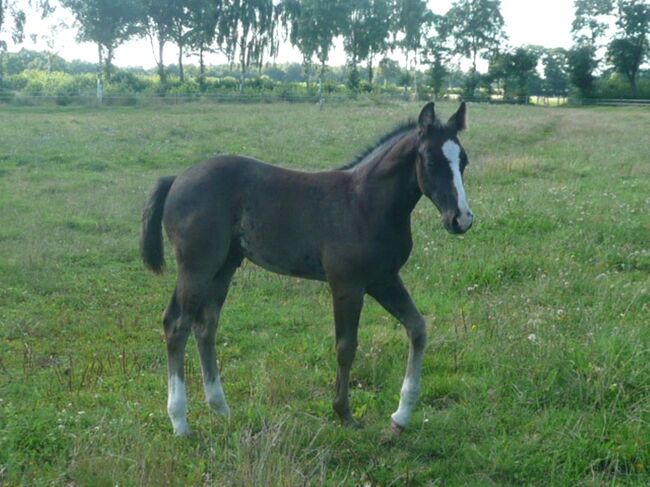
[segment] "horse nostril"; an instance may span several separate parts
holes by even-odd
[[[452,227],[454,230],[455,231],[459,232],[462,230],[457,216],[452,219]]]

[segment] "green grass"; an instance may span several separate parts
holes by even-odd
[[[465,184],[477,222],[471,232],[459,238],[445,233],[433,204],[423,199],[413,214],[415,248],[402,276],[427,320],[430,339],[425,359],[422,398],[409,430],[397,440],[389,434],[389,415],[396,408],[408,343],[397,322],[369,298],[362,317],[359,352],[352,373],[352,405],[366,428],[355,432],[339,427],[331,408],[335,361],[331,306],[326,285],[277,276],[247,263],[236,275],[222,319],[218,344],[225,388],[234,415],[229,422],[212,415],[203,401],[198,356],[190,343],[187,367],[190,419],[195,435],[188,439],[174,439],[166,413],[166,358],[160,317],[173,287],[174,267],[161,279],[143,271],[137,248],[141,207],[156,177],[176,173],[214,153],[232,151],[307,170],[334,167],[346,162],[395,123],[418,113],[418,104],[308,106],[276,104],[270,105],[187,105],[130,109],[1,109],[0,114],[0,484],[111,485],[523,485],[648,485],[650,474],[650,109],[579,109],[470,105],[470,130],[461,137],[470,157]],[[439,110],[447,117],[456,106],[441,104]]]

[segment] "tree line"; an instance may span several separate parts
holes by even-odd
[[[425,0],[58,0],[28,0],[46,17],[62,6],[74,15],[79,41],[92,42],[97,46],[98,82],[110,83],[115,71],[113,64],[115,50],[126,41],[138,37],[151,38],[161,89],[168,85],[169,63],[165,48],[172,43],[177,47],[176,72],[182,82],[186,77],[184,60],[188,54],[197,55],[200,63],[196,78],[201,87],[205,86],[206,74],[205,55],[219,51],[238,72],[239,90],[243,91],[249,71],[261,68],[276,57],[281,46],[288,42],[300,51],[304,73],[315,73],[314,81],[321,93],[331,51],[336,39],[342,38],[347,62],[347,83],[352,92],[359,89],[362,72],[371,86],[377,66],[390,53],[398,52],[415,92],[421,84],[422,66],[427,69],[427,79],[436,97],[443,91],[454,65],[462,58],[471,65],[464,79],[464,94],[470,97],[495,90],[510,98],[525,98],[538,78],[537,71],[542,69],[548,92],[565,93],[570,82],[584,98],[592,95],[597,71],[614,70],[626,78],[636,98],[640,68],[648,57],[649,45],[650,5],[644,0],[574,0],[575,15],[572,27],[574,44],[571,49],[548,49],[537,46],[509,46],[505,32],[500,0],[456,0],[444,15],[437,15],[429,9]],[[10,28],[13,41],[20,44],[27,19],[16,0],[0,0],[0,28]],[[479,59],[487,61],[487,72],[478,72]],[[612,36],[607,33],[612,19],[617,27]],[[1,43],[0,52],[7,49]]]

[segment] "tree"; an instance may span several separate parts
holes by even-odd
[[[230,60],[238,59],[240,74],[239,92],[243,93],[246,73],[251,64],[261,66],[265,51],[268,50],[273,56],[277,48],[276,23],[278,11],[275,7],[272,0],[233,0],[225,4],[220,20],[218,31],[218,42],[225,47]]]
[[[433,88],[434,96],[437,99],[443,91],[445,81],[450,73],[447,65],[451,62],[450,49],[448,46],[448,40],[443,36],[445,29],[438,28],[438,35],[428,36],[423,53],[424,62],[430,66],[428,73],[431,88]],[[440,16],[434,16],[434,24],[439,26],[445,19]]]
[[[567,56],[569,68],[569,75],[571,83],[578,89],[581,97],[588,97],[592,94],[594,78],[593,73],[597,66],[597,62],[595,59],[595,49],[593,46],[586,45],[582,46],[576,46],[569,51]]]
[[[24,10],[18,6],[16,0],[0,0],[0,32],[4,28],[7,18],[11,17],[13,21],[11,36],[14,43],[20,43],[23,41],[24,33],[24,28],[26,20],[26,16]],[[5,41],[0,41],[0,50],[6,51],[7,45]]]
[[[130,0],[62,0],[62,5],[72,11],[79,29],[77,38],[82,41],[93,42],[97,45],[99,66],[98,79],[101,83],[101,69],[107,81],[110,81],[112,70],[112,61],[115,49],[121,44],[139,32],[140,9],[138,4]]]
[[[175,0],[172,10],[173,14],[171,20],[172,25],[170,31],[170,36],[178,48],[178,60],[179,78],[182,83],[185,79],[184,68],[183,63],[184,49],[190,42],[190,26],[192,10],[196,7],[200,8],[201,4],[205,4],[207,0],[200,1],[196,0]]]
[[[41,39],[44,40],[47,47],[46,52],[48,61],[47,62],[46,69],[48,73],[52,72],[53,59],[57,56],[58,52],[56,47],[61,31],[70,27],[60,18],[58,19],[50,19],[52,20],[47,26],[43,28],[44,33],[41,34]],[[31,38],[37,38],[34,33]],[[100,65],[98,69],[103,69]]]
[[[288,27],[290,32],[289,37],[291,43],[300,50],[303,57],[303,65],[307,66],[315,55],[319,63],[318,79],[319,83],[319,94],[322,94],[323,86],[323,79],[333,39],[341,33],[346,19],[346,2],[342,0],[285,0],[284,7],[285,23]]]
[[[556,48],[546,50],[542,58],[542,62],[544,71],[544,76],[543,89],[546,94],[552,96],[565,96],[568,88],[568,63],[566,50],[561,48]]]
[[[210,51],[216,36],[216,28],[222,11],[223,5],[222,0],[214,0],[210,1],[202,0],[191,0],[189,14],[187,39],[189,47],[199,54],[199,72],[198,81],[202,91],[205,86],[205,67],[204,56],[205,52]]]
[[[572,34],[576,45],[590,45],[597,49],[600,38],[604,36],[609,26],[609,16],[612,12],[613,8],[613,0],[574,0],[575,12],[575,16],[572,25]]]
[[[388,0],[349,0],[347,9],[345,27],[343,31],[345,50],[348,56],[348,62],[351,68],[350,75],[354,73],[358,76],[357,66],[360,61],[367,60],[368,64],[368,80],[372,84],[373,74],[373,59],[376,54],[380,54],[386,51],[390,24],[390,5]]]
[[[577,87],[582,97],[590,96],[593,88],[594,72],[598,67],[599,61],[596,56],[600,45],[600,39],[606,34],[609,24],[609,17],[613,9],[613,0],[575,0],[575,16],[572,25],[572,34],[574,41],[574,46],[568,53],[570,77],[572,84]]]
[[[153,38],[157,38],[158,55],[155,60],[157,65],[161,89],[165,89],[167,78],[165,70],[164,57],[164,47],[166,43],[175,38],[177,25],[177,19],[183,15],[183,0],[141,0],[142,4],[142,24],[144,25],[153,45]]]
[[[368,82],[372,84],[374,76],[374,60],[376,55],[381,55],[385,53],[389,47],[388,42],[390,27],[390,12],[392,7],[391,0],[372,0],[371,5],[370,14],[366,23],[366,29],[368,50],[367,57]]]
[[[22,43],[24,36],[24,28],[26,20],[26,16],[24,10],[18,7],[16,0],[0,0],[0,33],[3,29],[8,17],[12,17],[13,23],[11,33],[12,41],[17,44]],[[1,88],[4,80],[3,71],[3,58],[7,48],[7,43],[3,40],[0,39],[0,88]]]
[[[378,78],[386,84],[391,84],[398,85],[403,77],[403,72],[398,62],[392,59],[385,57],[378,64],[378,72],[377,74]]]
[[[473,97],[478,81],[476,63],[478,56],[489,58],[499,47],[506,37],[503,29],[504,22],[500,9],[500,0],[457,0],[448,12],[442,25],[446,35],[452,40],[454,53],[471,59],[472,65],[468,82],[468,94]]]
[[[430,35],[429,31],[433,25],[434,15],[428,8],[426,0],[404,0],[395,2],[394,21],[393,29],[397,32],[401,34],[401,39],[396,42],[397,47],[401,48],[406,55],[406,69],[410,69],[409,60],[410,60],[413,76],[413,82],[417,92],[417,68],[418,58],[424,47],[424,39]]]
[[[529,93],[529,86],[535,74],[539,58],[539,49],[531,46],[517,47],[516,49],[502,52],[494,56],[490,68],[490,76],[494,81],[503,81],[503,90],[505,98],[515,98],[519,100],[527,100]]]
[[[446,64],[447,59],[441,51],[435,51],[432,55],[430,63],[430,67],[428,73],[431,87],[433,88],[434,98],[438,100],[443,90],[445,81],[449,73]]]
[[[633,97],[637,98],[638,94],[637,83],[637,78],[640,66],[648,53],[649,46],[648,39],[650,20],[650,6],[645,1],[635,0],[619,0],[618,5],[618,13],[617,26],[619,30],[616,36],[611,42],[608,48],[608,58],[618,72],[624,74],[628,79],[631,85]]]

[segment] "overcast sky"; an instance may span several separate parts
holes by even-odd
[[[502,12],[505,22],[505,29],[511,45],[533,44],[548,47],[569,47],[571,43],[570,29],[573,18],[573,0],[501,0]],[[63,22],[72,26],[74,18],[59,6],[52,19],[41,20],[34,12],[28,15],[26,30],[27,36],[23,46],[29,49],[45,49],[47,36],[53,25]],[[94,44],[84,43],[78,44],[75,39],[76,29],[72,27],[67,29],[59,29],[54,38],[54,51],[67,60],[78,59],[97,62],[97,49]],[[150,39],[140,39],[125,44],[116,49],[115,64],[119,66],[141,66],[149,68],[155,66]],[[282,46],[277,61],[281,63],[286,62],[301,62],[301,57],[298,51],[287,44]],[[435,13],[444,14],[452,4],[452,0],[430,0],[429,5]],[[330,57],[330,65],[340,65],[345,63],[345,56],[339,42]],[[172,44],[167,44],[165,52],[165,64],[176,63],[177,51]],[[9,42],[9,49],[14,52],[17,48],[10,43],[10,36],[6,29],[0,34],[0,38]],[[224,58],[215,55],[207,61],[214,64],[225,62]],[[29,13],[28,0],[16,0],[18,5],[23,5]],[[196,59],[189,57],[186,62],[197,62]]]

